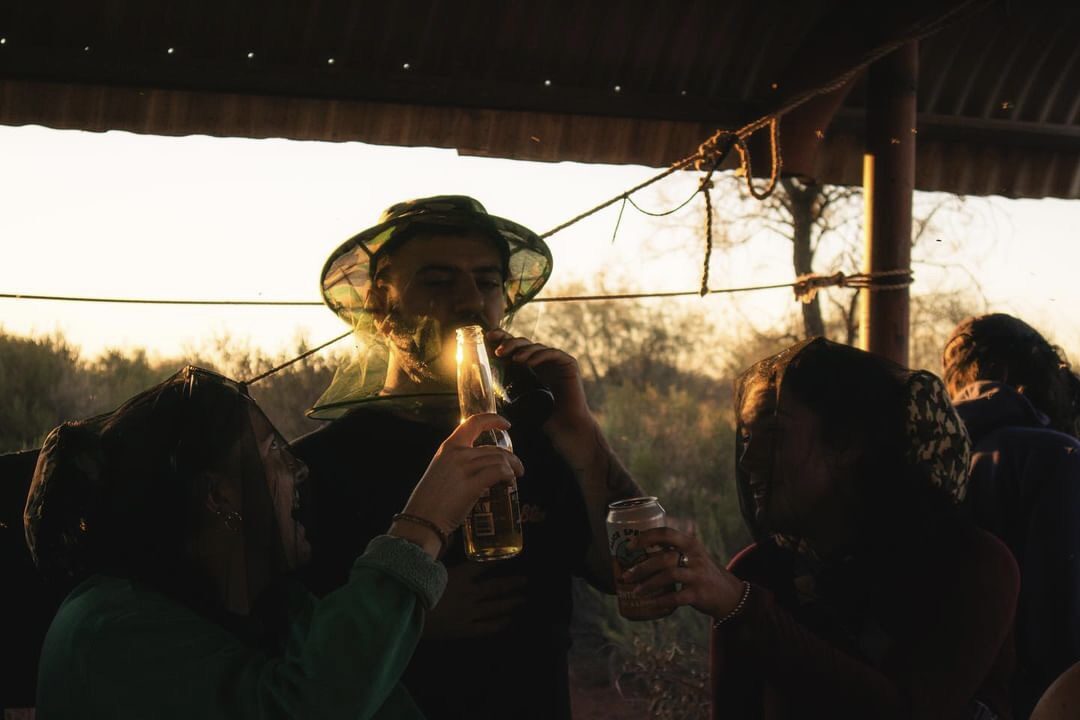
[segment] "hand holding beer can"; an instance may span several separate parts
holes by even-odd
[[[666,514],[655,496],[626,499],[610,503],[606,522],[614,572],[619,613],[626,619],[638,621],[659,619],[671,614],[674,608],[658,608],[655,597],[675,590],[674,585],[650,596],[634,595],[632,584],[625,584],[620,581],[621,574],[652,554],[663,550],[658,547],[630,549],[629,540],[644,530],[665,526]]]

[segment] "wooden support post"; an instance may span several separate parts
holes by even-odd
[[[870,66],[867,78],[866,134],[864,162],[865,236],[864,268],[867,273],[909,268],[911,255],[912,207],[915,174],[916,98],[918,67],[917,43],[911,42]],[[909,355],[910,294],[908,288],[887,290],[862,290],[859,337],[862,348],[907,366]],[[878,284],[891,284],[903,278],[885,278],[878,280]]]

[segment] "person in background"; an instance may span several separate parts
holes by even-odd
[[[310,554],[303,526],[297,521],[298,493],[307,472],[240,384],[208,371],[189,367],[108,414],[55,428],[40,452],[24,514],[25,537],[37,566],[51,581],[71,587],[46,636],[39,668],[37,718],[416,718],[423,717],[399,680],[420,636],[426,613],[439,601],[447,574],[439,561],[447,536],[487,487],[522,473],[518,458],[500,448],[471,446],[481,431],[509,426],[498,415],[474,415],[441,444],[401,513],[359,553],[343,586],[317,601],[289,577]]]
[[[910,371],[877,356],[816,337],[752,365],[736,382],[738,441],[737,483],[744,516],[757,542],[736,556],[727,569],[717,566],[698,539],[666,527],[642,532],[638,545],[667,547],[628,571],[624,579],[646,594],[674,586],[660,601],[672,607],[688,605],[712,617],[712,694],[714,718],[1009,718],[1008,684],[1013,660],[1011,632],[1019,581],[1016,565],[1004,545],[963,518],[955,505],[964,495],[969,442],[939,379],[928,373]]]
[[[1076,436],[1080,398],[1080,380],[1071,371],[1070,366],[1061,349],[1053,345],[1034,328],[1022,320],[1004,313],[995,313],[967,318],[960,322],[947,340],[943,353],[944,380],[952,397],[957,397],[961,392],[972,393],[971,385],[988,389],[1010,387],[1013,393],[1021,395],[1043,416],[1039,425],[1059,432]]]
[[[1064,669],[1080,661],[1080,441],[1075,436],[1076,381],[1062,353],[1026,322],[1003,313],[967,318],[955,328],[943,351],[944,376],[952,399],[972,439],[973,451],[965,506],[977,524],[1004,540],[1018,561],[1022,579],[1016,624],[1017,668],[1013,694],[1015,716],[1026,719],[1043,692]]]

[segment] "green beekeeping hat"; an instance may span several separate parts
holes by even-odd
[[[317,418],[332,418],[361,402],[373,399],[383,386],[388,358],[387,348],[377,333],[367,299],[381,260],[410,239],[420,235],[459,234],[463,232],[476,232],[493,240],[501,255],[505,277],[506,317],[510,316],[538,294],[549,278],[553,264],[550,248],[536,233],[515,222],[489,214],[480,202],[470,197],[448,195],[416,199],[395,204],[382,213],[377,224],[349,238],[331,254],[322,271],[321,287],[324,303],[353,329],[359,346],[357,355],[350,364],[339,369],[331,385],[308,414]]]
[[[351,327],[359,328],[369,321],[365,298],[380,259],[411,237],[439,232],[471,230],[493,238],[503,255],[506,277],[507,316],[535,297],[552,273],[552,257],[549,247],[536,233],[512,221],[489,214],[481,203],[467,196],[436,196],[397,203],[384,212],[376,225],[353,236],[333,252],[323,268],[321,282],[324,302]]]

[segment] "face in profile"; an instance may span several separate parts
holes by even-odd
[[[307,541],[303,525],[296,518],[299,508],[299,489],[306,480],[308,472],[306,465],[296,458],[289,449],[286,442],[262,413],[252,405],[248,410],[273,509],[274,519],[284,556],[286,569],[293,570],[306,564],[310,558],[310,546]]]
[[[752,498],[756,521],[763,526],[768,526],[768,505],[773,488],[773,479],[778,445],[777,438],[776,394],[773,386],[762,383],[752,386],[746,394],[738,411],[739,429],[737,460],[740,468],[747,476],[748,490]]]
[[[822,444],[820,422],[816,414],[805,404],[789,393],[778,402],[775,386],[763,382],[755,385],[748,390],[739,409],[740,433],[739,466],[748,476],[748,488],[754,501],[755,519],[760,528],[768,532],[804,535],[812,532],[832,493],[834,478],[826,451]]]
[[[499,327],[505,313],[506,303],[502,258],[492,239],[477,233],[462,235],[419,236],[408,240],[379,266],[373,291],[373,309],[379,331],[388,338],[396,360],[414,382],[433,380],[452,382],[454,377],[455,328],[469,324],[480,324],[487,328]]]
[[[209,489],[203,508],[203,519],[191,543],[193,561],[214,581],[223,607],[233,613],[247,614],[258,597],[280,574],[297,568],[309,561],[310,549],[303,527],[295,517],[299,507],[299,489],[307,474],[307,467],[292,455],[287,445],[260,410],[251,403],[247,409],[252,437],[241,436],[221,469],[207,473]]]

